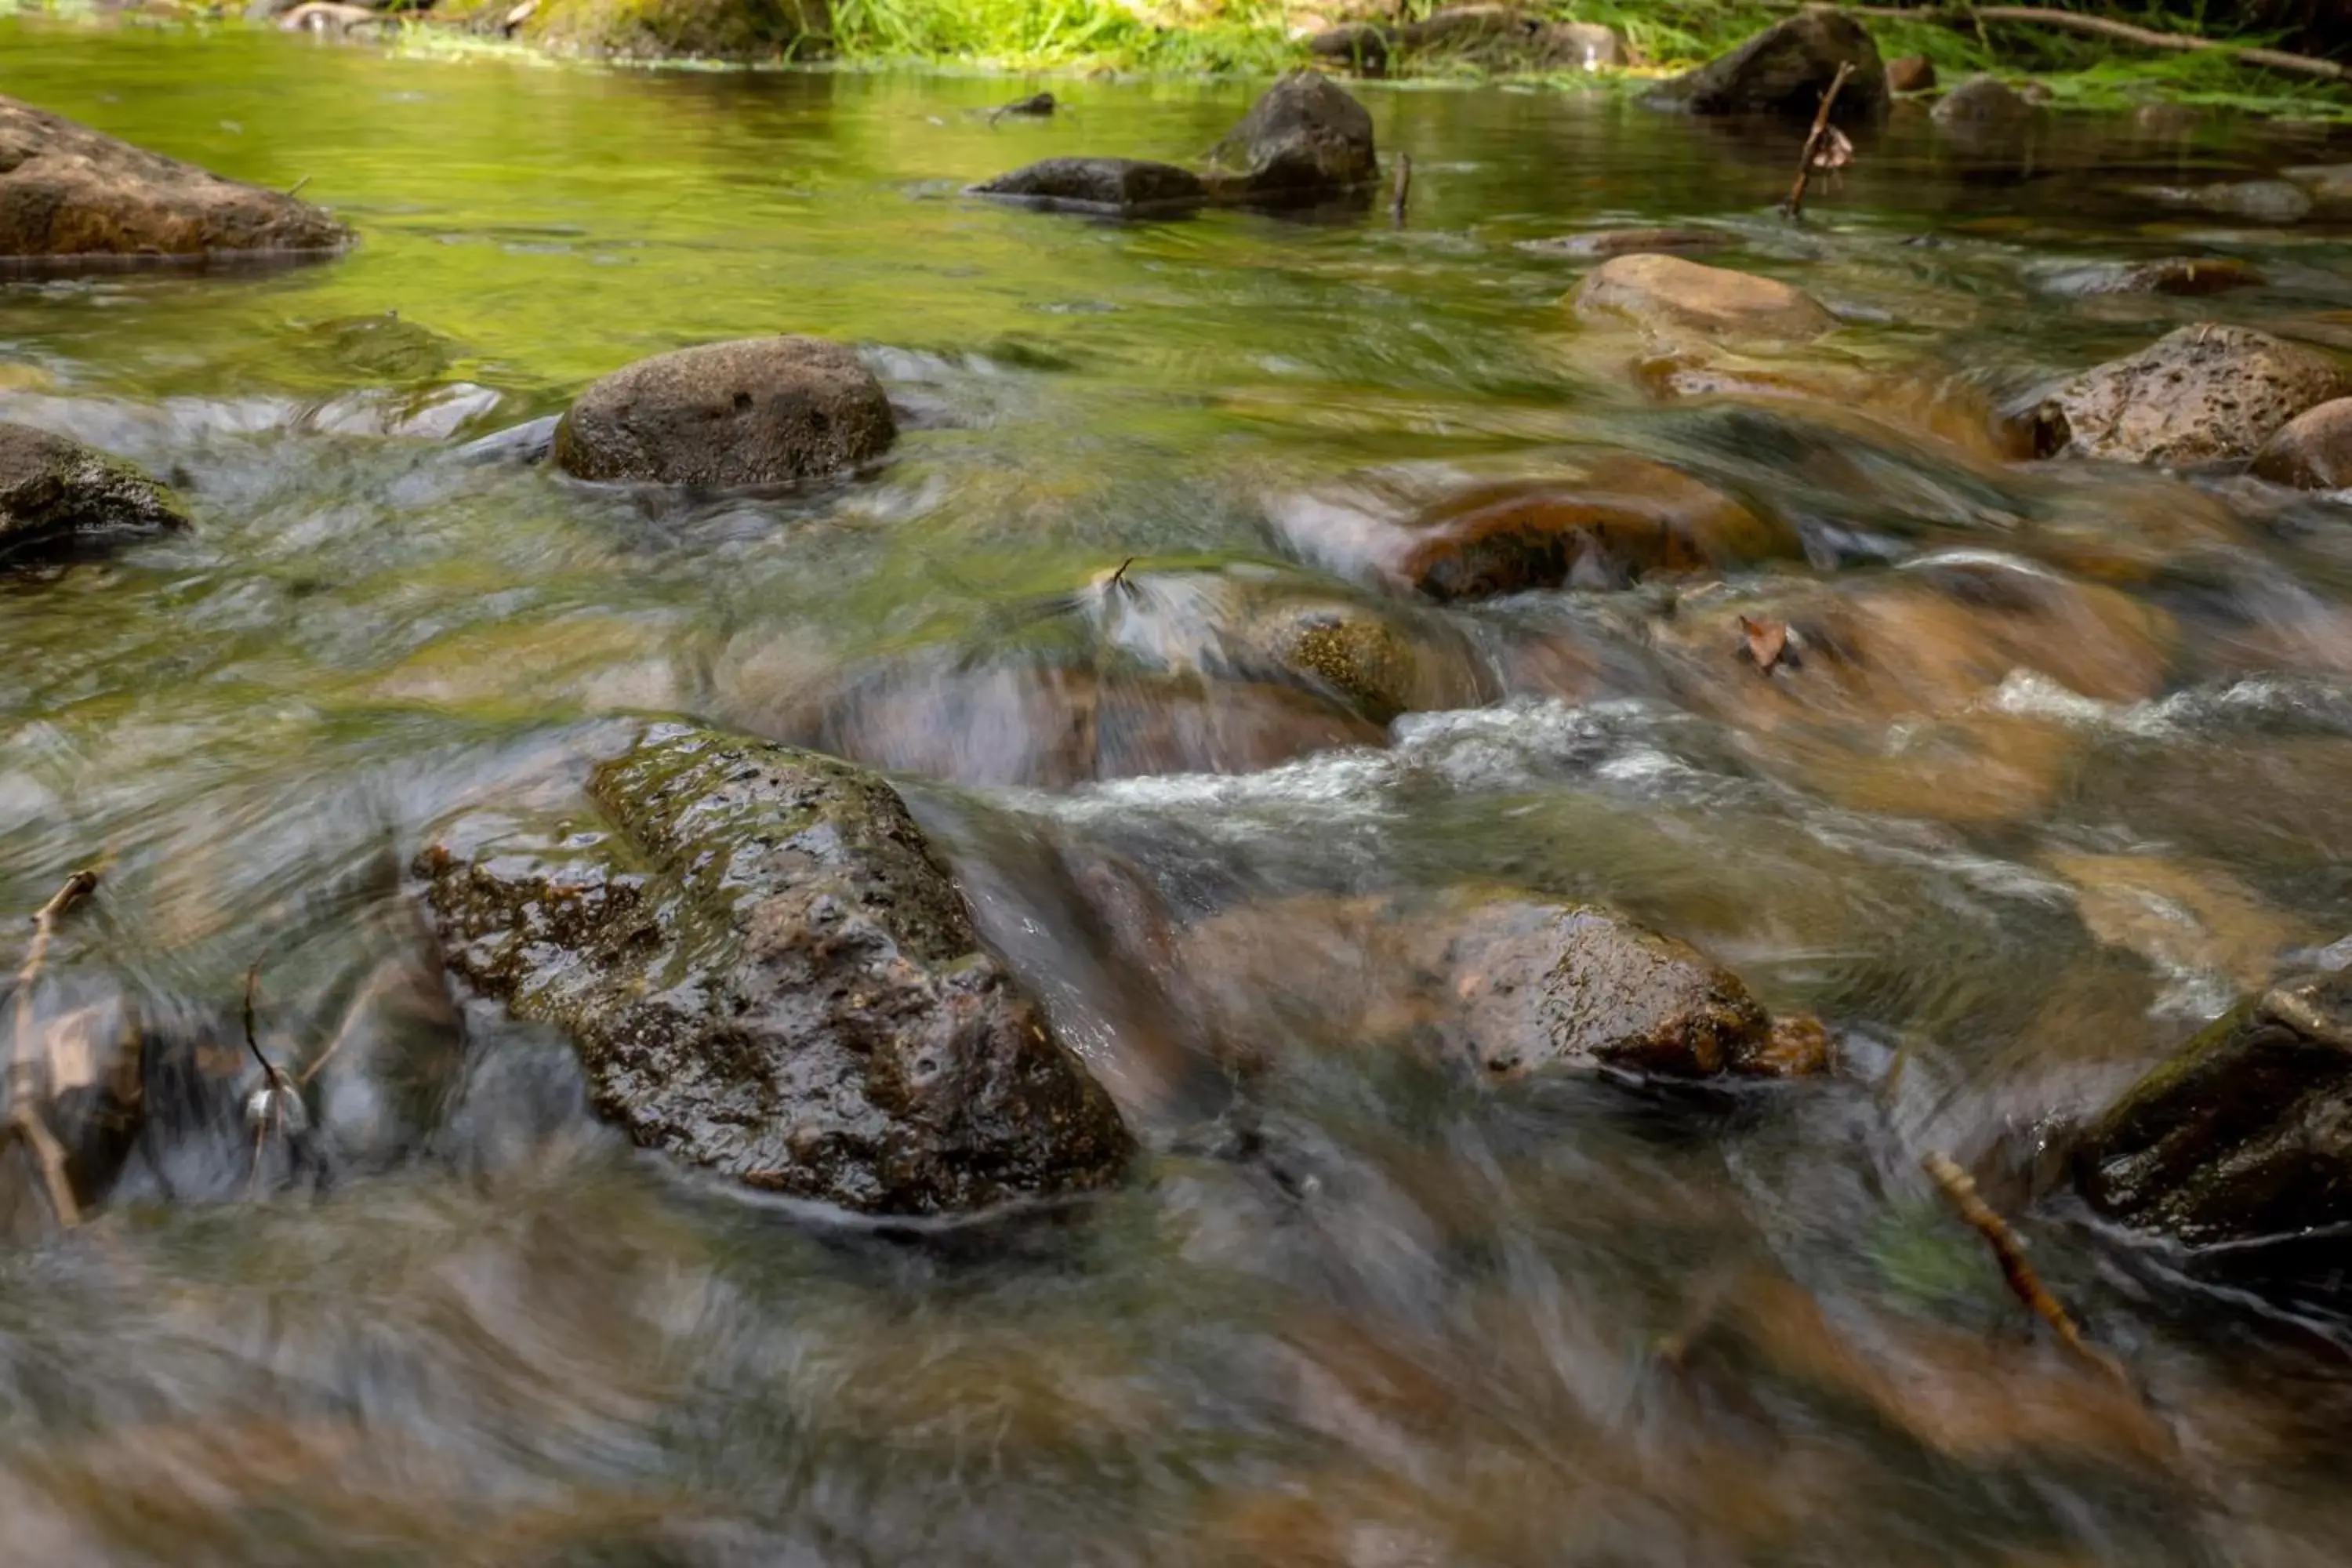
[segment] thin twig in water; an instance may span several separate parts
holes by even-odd
[[[307,174],[299,177],[290,188],[285,193],[289,198],[297,195],[310,182],[312,176]]]
[[[1804,195],[1822,146],[1831,132],[1830,121],[1835,100],[1854,68],[1851,62],[1842,62],[1822,97],[1801,152],[1798,169],[1789,195],[1781,209],[1784,216],[1794,222],[1801,219]]]
[[[58,919],[97,886],[98,871],[86,868],[74,872],[35,916],[35,933],[18,976],[13,1055],[7,1074],[10,1106],[7,1126],[10,1133],[21,1140],[40,1171],[48,1199],[60,1226],[70,1229],[80,1223],[80,1212],[68,1175],[65,1152],[38,1114],[35,1102],[38,1090],[36,1054],[34,988],[42,972]]]
[[[1409,154],[1400,153],[1397,156],[1389,211],[1392,225],[1399,228],[1404,227],[1412,181],[1412,161]]]
[[[2129,1391],[2134,1387],[2123,1364],[2103,1350],[2089,1343],[2063,1305],[2049,1292],[2023,1254],[2022,1244],[2006,1222],[1983,1201],[1969,1173],[1947,1154],[1937,1151],[1925,1157],[1921,1164],[1964,1219],[1981,1235],[1992,1250],[2012,1293],[2045,1321],[2073,1352]]]
[[[1132,585],[1127,582],[1126,574],[1137,558],[1129,557],[1123,561],[1108,580],[1106,585],[1106,592],[1133,592]]]

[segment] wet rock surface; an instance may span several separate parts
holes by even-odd
[[[971,188],[974,195],[1025,203],[1045,208],[1129,216],[1144,216],[1180,211],[1206,202],[1209,191],[1198,175],[1177,165],[1127,158],[1059,157],[1035,163]]]
[[[935,1215],[1104,1186],[1118,1179],[1131,1143],[1108,1098],[978,942],[958,889],[887,784],[834,759],[682,725],[658,725],[591,776],[592,810],[560,823],[473,813],[438,829],[416,863],[455,973],[522,1017],[556,1023],[572,1038],[599,1110],[641,1144],[763,1189],[877,1214]]]
[[[88,257],[194,258],[278,253],[330,253],[351,243],[351,232],[316,206],[276,192],[215,176],[197,167],[135,147],[14,99],[0,97],[0,259],[58,259]]]
[[[1887,75],[1874,43],[1860,22],[1832,7],[1813,6],[1767,29],[1730,53],[1663,85],[1649,100],[1657,105],[1707,115],[1763,114],[1810,120],[1843,63],[1854,68],[1832,109],[1834,121],[1847,125],[1868,123],[1885,115],[1888,102]]]
[[[1646,578],[1711,570],[1798,553],[1794,534],[1710,486],[1648,459],[1615,455],[1591,463],[1580,473],[1446,487],[1425,496],[1412,487],[1372,482],[1293,499],[1276,510],[1285,534],[1302,556],[1332,569],[1442,602],[1470,601],[1540,588],[1622,589]]]
[[[2045,449],[2123,461],[2178,465],[2250,458],[2290,420],[2315,405],[2352,392],[2352,380],[2331,355],[2252,329],[2207,323],[2180,328],[2137,354],[2095,367],[2066,384],[2034,411]]]
[[[2045,286],[2053,292],[2065,295],[2156,294],[2180,297],[2201,297],[2263,284],[2267,280],[2260,269],[2240,258],[2175,257],[2136,262],[2094,264],[2059,268],[2049,275]]]
[[[0,422],[0,569],[89,552],[112,543],[187,528],[186,509],[170,491],[131,464],[71,439],[16,424]]]
[[[782,484],[833,474],[881,455],[896,439],[895,419],[883,388],[851,349],[819,338],[780,336],[701,345],[636,362],[593,383],[578,396],[555,430],[552,451],[557,465],[579,479],[706,488],[736,488]]]
[[[2304,411],[2273,435],[2255,455],[2252,470],[2257,478],[2299,489],[2335,489],[2352,487],[2352,397],[2339,397]]]
[[[2290,1239],[2302,1232],[2352,1222],[2352,975],[2340,971],[2288,977],[2232,1010],[2126,1094],[2091,1130],[2078,1152],[2077,1174],[2084,1194],[2104,1215],[2193,1245]]]
[[[1777,1026],[1738,978],[1688,944],[1600,906],[1556,901],[1499,887],[1333,899],[1305,897],[1221,913],[1181,933],[1173,949],[1175,983],[1223,1043],[1219,1048],[1244,1062],[1263,1058],[1272,1041],[1294,1037],[1345,1052],[1376,1047],[1433,1053],[1492,1084],[1559,1071],[1608,1068],[1668,1079],[1819,1070],[1827,1056],[1810,1019]]]
[[[1657,332],[1682,332],[1800,341],[1819,337],[1836,328],[1836,321],[1822,305],[1801,290],[1779,280],[1658,254],[1616,256],[1588,275],[1570,297],[1577,316],[1589,321],[1621,321]]]
[[[1727,248],[1737,241],[1720,231],[1693,227],[1662,226],[1611,229],[1520,242],[1517,247],[1529,253],[1604,260],[1620,256],[1654,253],[1685,254]]]
[[[1212,157],[1222,173],[1215,188],[1226,198],[1262,201],[1312,200],[1370,184],[1379,175],[1371,118],[1363,106],[1327,77],[1310,70],[1299,70],[1283,78],[1255,103],[1240,123],[1221,142]]]
[[[2143,187],[2139,194],[2164,206],[2267,224],[2296,224],[2312,214],[2313,197],[2298,185],[2287,180],[2253,180],[2181,186],[2173,185]]]
[[[2032,121],[2036,107],[1996,77],[1979,73],[1955,86],[1936,103],[1931,115],[1938,125],[1985,130],[2019,128]]]

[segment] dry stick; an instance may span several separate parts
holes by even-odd
[[[1395,173],[1389,208],[1390,216],[1393,226],[1400,228],[1404,226],[1412,181],[1412,161],[1409,154],[1401,153],[1397,155]]]
[[[2007,1223],[1984,1202],[1969,1173],[1947,1154],[1937,1152],[1927,1154],[1921,1163],[1966,1221],[1982,1236],[1994,1253],[2011,1292],[2051,1327],[2071,1351],[2128,1391],[2134,1389],[2125,1367],[2110,1354],[2087,1342],[2066,1310],[2046,1289],[2024,1256],[2021,1243]]]
[[[53,1209],[62,1227],[72,1228],[80,1224],[80,1212],[68,1176],[66,1154],[33,1106],[36,1090],[33,990],[42,971],[58,921],[73,905],[95,888],[99,874],[87,868],[74,872],[35,916],[35,934],[18,976],[15,1033],[15,1053],[8,1068],[10,1098],[9,1130],[23,1141],[40,1171]]]
[[[2093,16],[2027,6],[2000,5],[1978,7],[1961,5],[1947,7],[1847,6],[1853,14],[1935,22],[1957,27],[1991,22],[2050,26],[2127,42],[2152,48],[2183,51],[2217,50],[2250,64],[2328,79],[2352,79],[2352,68],[2321,58],[2262,47],[2237,45],[2183,33],[2155,30]]]
[[[1834,100],[1854,69],[1851,62],[1842,62],[1822,97],[1801,153],[1800,164],[1789,195],[1781,209],[1784,216],[1791,221],[1801,220],[1804,197],[1818,150],[1828,129]]]

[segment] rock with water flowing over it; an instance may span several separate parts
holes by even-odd
[[[213,175],[198,167],[139,148],[13,99],[0,97],[0,259],[140,257],[188,258],[249,254],[333,252],[350,243],[351,232],[320,208],[284,194]]]
[[[2089,263],[2061,268],[2046,274],[2041,286],[2053,294],[2081,297],[2120,294],[2160,294],[2178,297],[2200,297],[2264,285],[2266,279],[2258,268],[2237,258],[2175,257],[2139,262]]]
[[[1832,7],[1815,5],[1761,32],[1732,52],[1663,85],[1648,100],[1657,106],[1711,115],[1767,113],[1808,120],[1814,115],[1843,63],[1853,68],[1832,109],[1833,121],[1847,125],[1868,123],[1885,116],[1889,98],[1885,68],[1868,32],[1856,20]]]
[[[1740,563],[1801,554],[1794,531],[1761,518],[1729,496],[1670,467],[1628,455],[1599,458],[1571,473],[1475,483],[1414,484],[1411,475],[1370,476],[1288,499],[1275,507],[1276,521],[1294,551],[1324,568],[1446,603],[1551,588],[1618,589],[1653,576],[1722,569]]]
[[[2069,382],[2028,411],[2037,449],[2093,458],[2173,466],[2249,458],[2294,417],[2324,402],[2352,394],[2352,379],[2331,355],[2250,329],[2207,322],[2179,329],[2137,354],[2095,367]]]
[[[1663,1077],[1781,1076],[1822,1070],[1829,1052],[1827,1037],[1809,1017],[1774,1021],[1737,976],[1690,945],[1600,906],[1554,901],[1505,888],[1469,888],[1353,898],[1301,897],[1223,911],[1189,929],[1173,948],[1171,984],[1230,1058],[1264,1063],[1272,1042],[1288,1040],[1344,1052],[1385,1045],[1435,1053],[1496,1085],[1553,1071],[1608,1068]]]
[[[2076,1154],[2078,1183],[2094,1206],[2113,1218],[2194,1245],[2286,1238],[2318,1228],[2352,1223],[2352,973],[2338,972],[2289,976],[2225,1016],[2127,1092],[2094,1127]]]
[[[2337,398],[2306,410],[2273,435],[2255,456],[2252,471],[2260,479],[2301,489],[2335,489],[2352,488],[2352,397]]]
[[[1313,200],[1373,184],[1379,174],[1370,115],[1364,106],[1320,72],[1301,69],[1286,76],[1258,100],[1239,124],[1219,143],[1213,159],[1223,172],[1215,188],[1226,198],[1256,201]]]
[[[187,528],[187,512],[173,493],[132,465],[64,437],[11,423],[0,423],[0,568],[74,555],[115,542]]]
[[[2165,206],[2266,224],[2281,225],[2298,223],[2310,215],[2315,203],[2301,186],[2283,179],[2213,183],[2190,186],[2140,186],[2136,193]]]
[[[1067,210],[1120,216],[1146,216],[1198,207],[1209,198],[1201,177],[1177,165],[1137,159],[1075,156],[1046,159],[969,188],[971,194],[1025,204],[1050,210]]]
[[[778,336],[700,345],[648,358],[603,377],[583,392],[557,426],[552,451],[560,467],[580,479],[722,489],[773,485],[830,475],[880,456],[896,439],[895,418],[882,386],[850,348],[828,341],[801,336]]]
[[[1661,254],[1644,253],[1615,257],[1590,273],[1572,294],[1570,302],[1580,318],[1596,321],[1620,321],[1649,331],[1806,341],[1832,331],[1838,323],[1826,309],[1804,291],[1778,280]]]
[[[679,723],[650,727],[628,752],[594,769],[582,810],[561,820],[472,812],[439,827],[417,861],[453,971],[523,1017],[554,1023],[572,1037],[600,1110],[641,1143],[762,1189],[879,1214],[937,1215],[1106,1186],[1119,1177],[1132,1143],[1109,1099],[975,936],[961,894],[887,783],[835,759]]]

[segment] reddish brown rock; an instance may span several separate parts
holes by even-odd
[[[1374,489],[1303,500],[1286,510],[1283,524],[1299,551],[1326,565],[1444,601],[1466,600],[1546,587],[1616,588],[1652,575],[1720,569],[1734,563],[1792,555],[1798,545],[1791,531],[1759,517],[1720,491],[1664,465],[1630,457],[1610,457],[1578,475],[1478,484],[1425,499],[1383,494]]]
[[[2301,489],[2336,489],[2352,487],[2352,396],[2327,401],[2305,411],[2274,433],[2255,456],[2252,472],[2263,479]]]
[[[1906,56],[1889,61],[1885,69],[1889,91],[1899,94],[1919,92],[1933,89],[1937,84],[1937,75],[1933,64],[1923,56]]]

